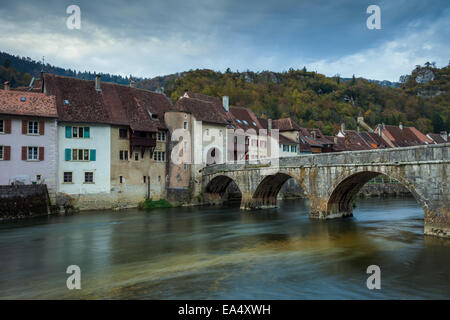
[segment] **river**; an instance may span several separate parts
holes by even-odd
[[[436,238],[423,235],[423,211],[413,198],[359,199],[352,218],[323,221],[311,220],[308,216],[308,203],[301,200],[280,202],[280,208],[253,212],[242,212],[236,207],[206,207],[159,209],[147,212],[137,210],[86,212],[70,216],[54,216],[0,224],[0,299],[392,299],[450,299],[450,240]],[[381,290],[369,290],[365,284],[369,275],[365,272],[369,265],[378,265],[381,270]],[[81,290],[68,290],[66,268],[70,265],[78,265],[81,270]]]

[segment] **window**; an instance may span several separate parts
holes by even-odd
[[[119,131],[119,138],[123,139],[127,139],[128,137],[128,130],[124,128],[120,128]]]
[[[64,184],[65,183],[71,183],[73,182],[72,177],[72,172],[64,172],[63,177]]]
[[[289,152],[289,146],[288,145],[284,145],[283,143],[283,152]]]
[[[206,129],[205,133],[206,131],[206,136],[209,136],[209,129]]]
[[[90,154],[89,149],[72,149],[72,161],[88,161],[90,160],[89,155]]]
[[[4,122],[5,124],[4,120],[0,120],[0,133],[5,133],[5,126]]]
[[[148,177],[144,176],[143,177],[143,182],[145,185],[146,182],[146,178]]]
[[[4,147],[2,146],[0,146],[0,160],[4,160]]]
[[[123,182],[123,176],[120,176],[119,179],[120,184],[124,183]]]
[[[28,124],[28,134],[33,135],[35,135],[39,134],[39,122],[35,121],[29,121]]]
[[[166,141],[166,136],[165,132],[159,131],[157,137],[157,141]]]
[[[128,159],[128,151],[126,150],[121,150],[119,156],[120,160],[127,161]]]
[[[82,139],[86,138],[90,138],[90,127],[76,127],[66,126],[66,138],[78,138]]]
[[[222,136],[222,130],[220,128],[219,132],[219,136]]]
[[[184,171],[187,171],[188,169],[188,164],[184,164]]]
[[[161,176],[158,176],[158,181],[160,184],[161,180]]]
[[[134,155],[135,161],[138,161],[139,159],[139,153],[136,152]]]
[[[27,156],[27,160],[39,160],[38,153],[38,147],[28,147]]]
[[[69,103],[69,100],[65,99],[64,101],[64,105],[69,105],[70,101]]]
[[[243,120],[243,123],[248,126],[248,122],[245,120]]]
[[[186,131],[188,128],[188,123],[185,121],[183,124],[183,127]]]
[[[297,152],[297,146],[293,145],[291,145],[291,152]]]
[[[42,177],[41,175],[36,175],[36,181],[39,182],[41,181]]]
[[[93,172],[85,172],[84,184],[85,183],[92,183],[94,182],[93,177]]]
[[[153,155],[153,157],[154,161],[161,162],[165,162],[165,152],[161,151],[155,151]]]

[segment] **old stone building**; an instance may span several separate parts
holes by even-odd
[[[170,109],[171,104],[164,95],[117,84],[103,83],[98,75],[95,81],[89,81],[46,74],[43,78],[43,90],[46,94],[55,96],[59,117],[58,125],[59,137],[58,147],[59,151],[58,172],[58,205],[69,204],[84,209],[99,209],[135,206],[147,197],[158,198],[165,197],[166,165],[165,149],[167,130],[163,121],[164,111]]]

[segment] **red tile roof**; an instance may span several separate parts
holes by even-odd
[[[58,116],[57,111],[55,97],[46,95],[42,93],[0,90],[0,114],[16,115],[23,116],[31,116],[55,118]]]
[[[220,104],[220,106],[216,103],[205,100],[201,100],[196,98],[184,97],[183,95],[175,104],[174,109],[177,111],[186,112],[192,114],[196,120],[211,123],[219,124],[224,125],[228,125],[227,116],[223,113],[226,113],[224,109],[222,112],[223,107]]]
[[[295,131],[300,130],[300,126],[294,121],[290,118],[281,118],[283,119],[279,119],[273,120],[273,129],[277,129],[281,132],[286,131]]]
[[[149,91],[111,83],[102,82],[100,91],[95,90],[95,82],[91,81],[59,76],[48,74],[44,74],[44,84],[46,93],[52,95],[56,95],[56,103],[60,121],[69,122],[96,123],[101,123],[115,125],[126,125],[130,126],[132,130],[141,131],[155,132],[159,129],[165,129],[164,118],[164,112],[169,110],[173,107],[167,97],[161,94]]]
[[[428,138],[414,127],[404,127],[401,129],[397,126],[388,125],[384,125],[382,128],[382,132],[392,143],[396,147],[404,147],[420,145],[429,144],[433,143],[431,139]]]
[[[234,119],[234,124],[237,128],[241,128],[245,131],[249,129],[253,129],[257,131],[258,133],[260,129],[264,129],[264,128],[252,110],[243,107],[239,107],[231,106],[230,109],[231,114]]]

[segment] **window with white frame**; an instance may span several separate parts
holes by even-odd
[[[162,142],[166,141],[166,133],[162,131],[158,131],[157,140],[157,141],[161,141]]]
[[[72,161],[89,161],[89,156],[90,154],[89,149],[72,149]]]
[[[39,133],[39,122],[37,121],[28,121],[28,134],[33,135],[38,135]]]
[[[72,137],[75,138],[86,138],[85,135],[85,128],[83,127],[72,127]]]
[[[186,131],[188,128],[188,122],[185,121],[183,124],[183,127]]]
[[[5,124],[4,120],[0,119],[0,133],[5,133]]]
[[[163,151],[155,151],[153,155],[153,157],[154,161],[161,162],[165,162],[165,152]]]
[[[2,146],[0,146],[0,160],[4,160],[4,147]]]
[[[37,147],[28,147],[27,154],[27,160],[39,160],[39,154],[38,156],[39,150],[39,148]]]

